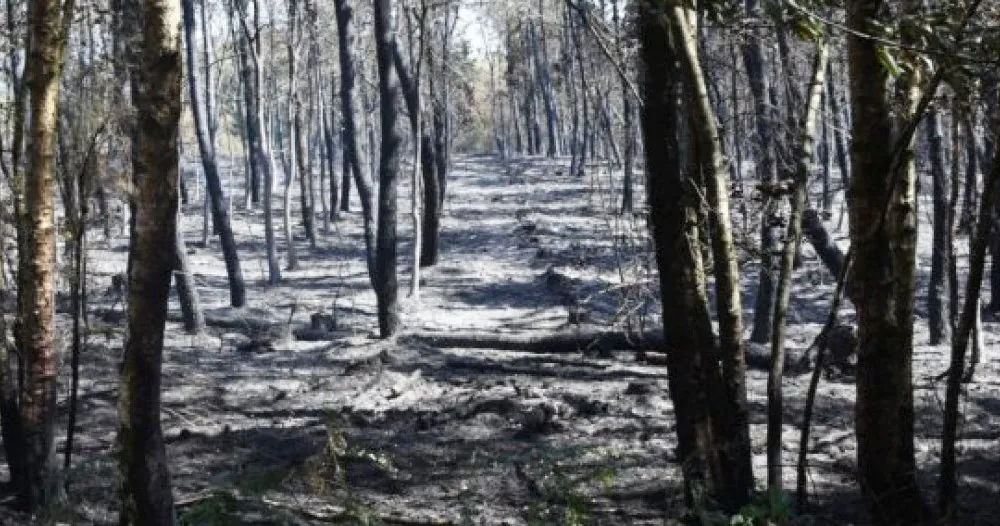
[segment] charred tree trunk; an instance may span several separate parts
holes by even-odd
[[[544,27],[539,31],[535,24],[529,23],[529,41],[543,102],[545,108],[547,140],[546,156],[551,158],[558,154],[558,143],[557,138],[558,130],[556,105],[554,99],[552,84],[550,76],[551,67],[549,66]],[[543,0],[539,0],[540,15],[543,13]],[[544,24],[543,18],[538,25]]]
[[[777,198],[768,190],[778,182],[775,160],[774,132],[771,125],[772,113],[770,100],[773,95],[770,80],[765,70],[765,56],[762,30],[754,30],[755,36],[747,39],[744,49],[744,60],[754,104],[754,117],[759,146],[759,150],[755,157],[758,176],[764,189],[764,210],[762,214],[761,237],[761,265],[754,310],[754,319],[750,340],[757,343],[765,343],[771,341],[772,321],[775,299],[774,295],[773,254],[776,243],[776,234],[773,219],[777,212]],[[758,0],[747,0],[746,6],[747,14],[763,21],[763,13]]]
[[[183,0],[183,12],[189,93],[203,169],[204,170],[213,220],[218,230],[230,288],[230,302],[233,307],[243,307],[246,302],[245,286],[235,240],[225,205],[216,157],[216,148],[210,128],[209,116],[200,102],[195,50],[194,28],[195,22],[193,0]],[[214,88],[210,85],[206,84],[206,94]]]
[[[328,175],[329,185],[329,219],[333,221],[339,219],[339,214],[341,210],[341,205],[340,201],[341,193],[341,185],[337,178],[336,165],[336,144],[334,128],[335,120],[332,109],[328,111],[324,109],[321,122],[322,128],[322,138],[324,149],[324,161]]]
[[[912,149],[912,138],[902,137],[895,139],[906,143],[885,148],[886,137],[896,137],[893,96],[886,70],[880,62],[877,42],[852,34],[848,38],[852,117],[852,166],[850,214],[850,234],[856,257],[854,266],[859,333],[856,416],[859,480],[863,498],[875,524],[923,524],[925,508],[916,479],[913,434],[914,425],[912,375],[914,289],[916,278],[916,259],[917,209],[915,172],[912,159],[896,164],[893,149]],[[851,0],[848,4],[848,25],[855,30],[865,32],[886,13],[884,0]],[[916,79],[910,79],[909,96],[912,101]]]
[[[959,412],[958,408],[962,382],[965,371],[965,356],[980,307],[979,299],[985,264],[985,257],[994,225],[992,219],[1000,183],[1000,149],[995,145],[996,150],[993,155],[993,161],[978,214],[978,220],[970,250],[969,276],[966,285],[965,303],[952,340],[951,356],[947,379],[941,461],[939,508],[945,522],[955,522],[957,510],[956,445]]]
[[[998,139],[996,132],[993,128],[995,123],[1000,121],[1000,84],[995,70],[987,70],[981,85],[981,97],[987,110],[984,119],[989,124],[983,137],[983,149],[987,152],[992,152]],[[992,313],[1000,312],[1000,235],[996,235],[991,238],[989,250],[991,262],[990,277],[990,299],[987,307]],[[994,160],[987,156],[983,156],[980,169],[985,173],[992,173]],[[996,203],[992,218],[995,230],[1000,230],[1000,200]]]
[[[687,501],[692,507],[707,506],[711,500],[729,511],[735,511],[749,499],[753,479],[750,473],[749,442],[744,442],[745,434],[736,428],[748,424],[733,412],[729,397],[733,390],[728,377],[734,356],[718,357],[732,350],[720,351],[713,332],[698,230],[699,188],[693,187],[690,174],[684,174],[684,164],[679,151],[678,133],[684,120],[679,99],[683,90],[678,78],[689,80],[689,93],[704,95],[704,83],[697,80],[698,70],[695,43],[688,20],[689,10],[680,7],[668,9],[669,19],[658,13],[662,10],[650,0],[643,0],[638,4],[641,54],[645,67],[642,123],[647,161],[647,182],[663,309],[665,347],[671,350],[667,355],[670,392],[677,416],[678,452],[684,477]],[[699,97],[691,102],[701,107],[698,115],[703,115],[708,101]],[[710,129],[700,130],[699,141],[712,142]],[[714,177],[721,167],[710,163],[706,168]],[[727,266],[732,260],[723,258],[717,266]],[[731,318],[721,326],[732,329]],[[722,339],[730,346],[729,334]]]
[[[378,225],[376,240],[375,284],[380,334],[384,338],[394,335],[400,324],[399,313],[397,271],[397,238],[396,225],[398,173],[400,168],[400,147],[401,139],[396,128],[398,116],[397,104],[399,87],[393,59],[394,42],[390,0],[375,0],[373,6],[375,23],[374,28],[379,78],[380,109],[382,134],[380,151]]]
[[[334,0],[338,31],[338,42],[341,80],[341,110],[344,129],[343,134],[343,151],[345,167],[345,181],[343,185],[342,210],[347,211],[349,200],[349,184],[346,179],[346,165],[350,164],[350,171],[357,186],[363,213],[368,273],[373,286],[377,291],[376,252],[376,235],[374,225],[374,204],[373,189],[361,161],[357,138],[358,130],[356,124],[358,113],[355,89],[355,71],[353,23],[353,9],[350,0]]]
[[[941,114],[933,108],[927,118],[927,137],[929,148],[928,154],[930,158],[933,195],[933,243],[931,263],[930,281],[928,286],[927,303],[930,345],[939,345],[946,336],[949,324],[945,306],[945,287],[949,250],[947,245],[949,240],[948,229],[948,180],[942,143]]]
[[[176,246],[177,193],[179,157],[178,146],[183,70],[181,60],[181,10],[177,0],[143,0],[143,35],[138,72],[138,97],[135,103],[138,115],[134,236],[130,244],[128,330],[124,347],[119,406],[119,446],[121,450],[121,484],[123,504],[120,519],[122,525],[172,526],[176,521],[169,473],[160,421],[160,395],[163,342],[169,290]]]
[[[21,470],[11,474],[21,507],[33,512],[55,501],[59,494],[55,453],[56,387],[58,354],[55,319],[56,253],[55,190],[55,151],[59,109],[59,87],[68,34],[73,15],[73,3],[37,0],[28,6],[28,45],[24,79],[29,104],[28,145],[18,222],[18,311],[16,331],[17,348],[20,353],[19,436],[10,444],[5,444],[8,458],[19,457]]]
[[[277,253],[273,214],[273,185],[275,167],[268,140],[264,102],[264,80],[262,58],[260,11],[259,0],[253,0],[253,25],[249,24],[245,3],[237,3],[241,11],[240,21],[243,32],[241,43],[242,53],[248,57],[243,73],[244,82],[252,88],[251,118],[248,122],[248,128],[255,131],[249,137],[251,149],[252,161],[257,167],[258,173],[262,175],[264,220],[268,271],[268,283],[273,285],[281,282],[281,270]]]
[[[848,141],[844,131],[848,125],[844,122],[849,111],[842,110],[836,92],[837,80],[834,75],[835,71],[832,62],[827,73],[830,80],[827,84],[827,98],[832,122],[834,149],[836,156],[836,160],[845,192],[849,186],[850,180],[851,166]]]
[[[291,222],[292,209],[292,182],[299,177],[301,182],[300,167],[303,161],[299,156],[299,147],[300,118],[301,104],[299,99],[297,66],[298,30],[297,0],[287,0],[289,32],[287,36],[288,81],[287,88],[287,122],[289,138],[283,154],[285,178],[283,190],[283,227],[286,244],[287,270],[298,270],[298,259]],[[280,116],[278,120],[278,145],[284,144]]]
[[[632,101],[627,79],[621,77],[620,84],[622,101],[624,153],[623,162],[622,199],[622,213],[628,214],[634,210],[634,192],[633,188],[635,149],[635,136],[634,131]],[[612,0],[613,17],[616,28],[618,59],[623,66],[627,63],[628,58],[625,50],[624,37],[625,29],[619,13],[619,0]]]
[[[421,159],[424,197],[423,218],[423,225],[424,239],[421,247],[420,262],[421,267],[428,267],[436,265],[438,261],[440,248],[440,217],[441,213],[439,195],[436,155],[433,140],[425,133],[422,138]]]
[[[728,467],[728,502],[743,503],[751,496],[754,484],[752,472],[746,385],[746,364],[743,343],[743,325],[740,292],[740,277],[733,238],[730,211],[731,184],[716,121],[709,96],[704,73],[700,63],[696,12],[688,7],[672,6],[667,14],[671,21],[680,61],[680,72],[686,84],[693,124],[693,135],[708,195],[713,265],[715,284],[722,376],[720,412],[725,416],[717,420],[718,430],[728,441],[725,457]]]
[[[202,333],[205,327],[205,319],[200,305],[200,301],[193,274],[191,271],[187,256],[187,247],[180,229],[176,228],[176,237],[174,265],[174,281],[182,316],[183,324],[185,332],[192,335]]]

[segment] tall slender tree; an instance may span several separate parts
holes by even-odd
[[[670,392],[677,418],[678,454],[683,473],[688,504],[700,508],[714,503],[733,512],[748,501],[753,487],[743,380],[740,370],[741,348],[733,349],[732,332],[739,324],[739,315],[726,307],[730,297],[725,286],[718,290],[721,326],[726,333],[718,341],[713,329],[699,229],[699,203],[703,191],[684,167],[679,137],[686,119],[681,94],[696,94],[689,102],[699,107],[697,116],[715,119],[706,113],[704,83],[698,80],[700,69],[689,15],[694,14],[682,7],[667,7],[655,0],[639,0],[638,7],[644,98],[641,118],[646,158],[651,222],[661,285],[665,346],[671,350],[667,357]],[[711,178],[726,173],[716,149],[701,167]],[[712,133],[713,122],[696,131],[698,147],[711,147],[719,135]],[[733,261],[721,250],[716,254],[717,264],[731,273]],[[724,187],[716,180],[713,199],[718,199]],[[715,226],[728,223],[728,217],[720,213]],[[723,239],[717,240],[717,248],[725,249]]]
[[[777,493],[782,490],[783,466],[781,461],[783,420],[783,404],[782,387],[787,313],[790,300],[794,264],[801,243],[803,216],[808,203],[808,177],[812,163],[816,131],[818,124],[829,54],[827,41],[818,42],[804,116],[799,126],[801,137],[797,150],[791,201],[791,212],[785,238],[785,245],[780,258],[780,271],[776,289],[776,306],[773,318],[771,368],[768,378],[768,425],[767,430],[768,488]]]
[[[922,524],[925,508],[916,479],[913,434],[914,416],[913,409],[912,368],[917,219],[916,180],[912,155],[904,153],[900,163],[894,149],[910,149],[911,138],[900,136],[894,113],[894,93],[876,41],[861,35],[880,23],[886,23],[887,3],[883,0],[851,0],[847,5],[849,27],[860,33],[848,35],[849,72],[852,115],[850,235],[855,254],[853,297],[858,314],[859,338],[856,413],[859,479],[863,497],[875,524]],[[895,138],[895,148],[885,148],[886,138]],[[911,78],[909,92],[916,82]]]
[[[8,458],[19,458],[12,466],[11,474],[21,505],[32,512],[52,502],[58,495],[54,437],[55,433],[58,348],[55,337],[56,233],[55,214],[55,152],[59,110],[59,87],[67,42],[75,6],[74,0],[34,0],[28,4],[28,41],[24,76],[30,119],[28,123],[27,152],[18,222],[18,312],[16,330],[17,347],[20,353],[22,374],[18,424],[12,443],[5,444]]]
[[[242,31],[239,49],[242,76],[246,91],[250,91],[250,110],[248,110],[248,129],[253,130],[249,138],[251,153],[251,163],[256,166],[257,173],[262,174],[264,221],[269,285],[281,282],[281,269],[277,254],[273,215],[273,181],[275,169],[274,160],[270,147],[264,101],[265,82],[261,36],[261,13],[260,0],[231,0],[235,5]],[[248,2],[252,2],[253,9],[251,26]]]
[[[393,62],[394,41],[390,0],[374,0],[373,7],[375,40],[379,82],[381,126],[381,137],[379,171],[379,200],[376,244],[375,285],[380,333],[382,337],[390,337],[397,331],[400,324],[398,298],[397,261],[397,190],[400,165],[400,149],[401,137],[397,129],[399,89],[398,77]]]
[[[160,420],[160,401],[162,357],[170,280],[174,265],[178,195],[179,148],[178,143],[183,73],[181,39],[182,21],[180,0],[142,0],[140,17],[142,30],[137,78],[135,158],[136,162],[133,231],[129,254],[130,268],[128,295],[128,332],[125,340],[119,399],[119,442],[121,461],[122,525],[173,526],[176,522],[170,479]]]
[[[217,162],[215,135],[211,130],[210,117],[207,106],[202,104],[196,55],[194,0],[182,0],[189,93],[195,124],[195,130],[214,223],[218,230],[230,288],[230,302],[233,307],[243,307],[246,302],[246,292],[235,239],[224,200],[222,187]],[[205,94],[213,93],[214,88],[206,77]],[[202,31],[207,32],[208,28],[203,27]]]
[[[773,311],[775,306],[773,248],[776,243],[776,233],[773,218],[777,210],[778,199],[771,190],[777,181],[775,157],[775,143],[772,119],[771,99],[773,95],[770,78],[766,70],[765,45],[763,27],[763,11],[760,0],[746,0],[746,13],[757,21],[749,27],[750,34],[743,47],[743,56],[754,106],[754,119],[758,148],[756,168],[764,191],[764,210],[761,221],[761,264],[757,291],[755,299],[754,320],[750,340],[759,343],[765,343],[771,340]]]
[[[376,248],[374,220],[374,202],[373,189],[361,158],[357,139],[359,131],[357,124],[359,113],[356,89],[355,42],[353,17],[354,11],[351,0],[334,0],[338,33],[338,50],[340,66],[340,89],[343,130],[344,181],[342,199],[342,210],[349,211],[349,201],[348,166],[357,187],[362,209],[368,273],[374,288],[376,286],[375,256]]]

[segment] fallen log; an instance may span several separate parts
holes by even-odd
[[[831,272],[834,277],[839,276],[845,260],[845,255],[833,240],[823,224],[820,213],[813,209],[809,209],[804,212],[803,219],[803,232],[811,243],[824,266]]]
[[[537,334],[508,334],[461,332],[441,333],[414,333],[401,336],[399,341],[421,344],[439,348],[491,349],[516,352],[562,354],[584,352],[597,354],[601,356],[609,356],[615,351],[637,351],[637,358],[641,361],[655,365],[666,365],[666,356],[662,331],[655,330],[637,334],[591,329]],[[770,352],[768,347],[749,343],[745,346],[747,363],[751,368],[768,370],[770,366]],[[790,352],[785,359],[785,368],[794,369],[796,361]]]
[[[401,339],[441,348],[495,349],[520,352],[561,354],[578,352],[609,353],[613,351],[621,351],[660,348],[664,344],[661,331],[647,331],[641,334],[633,334],[622,331],[607,331],[582,329],[538,334],[515,334],[456,332],[443,333],[427,332],[404,335]]]
[[[846,255],[833,240],[823,224],[820,213],[813,209],[809,209],[804,212],[803,219],[803,233],[810,242],[822,263],[830,272],[834,278],[840,276],[846,259]],[[850,279],[845,288],[845,296],[853,302],[856,297],[856,288]]]

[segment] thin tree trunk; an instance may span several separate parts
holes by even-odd
[[[928,287],[927,304],[930,345],[939,345],[947,335],[948,319],[945,311],[944,294],[949,252],[947,244],[949,240],[948,229],[948,180],[942,143],[941,114],[935,109],[931,109],[926,121],[933,192],[933,237],[930,280]]]
[[[832,214],[833,195],[832,180],[833,156],[831,146],[830,127],[829,118],[824,118],[821,124],[822,127],[821,146],[820,150],[822,170],[822,193],[819,205],[823,213],[823,218],[830,218]],[[824,96],[824,105],[826,113],[829,114],[829,106],[828,97]]]
[[[217,227],[226,267],[230,293],[230,302],[233,307],[243,307],[246,302],[246,291],[234,235],[225,205],[217,163],[216,146],[212,130],[210,114],[201,106],[199,93],[195,51],[194,28],[195,23],[193,0],[182,0],[186,51],[189,94],[195,124],[196,132],[214,225]],[[209,95],[213,90],[206,77],[205,93]],[[203,32],[207,32],[209,28],[203,28]]]
[[[622,195],[622,213],[627,214],[632,212],[634,208],[634,196],[633,185],[634,173],[635,141],[631,95],[627,79],[623,77],[619,79],[622,99],[624,153],[623,166]],[[625,36],[625,29],[621,21],[619,10],[618,0],[612,0],[613,17],[616,29],[616,46],[619,62],[624,66],[627,60],[624,44]]]
[[[783,411],[782,384],[785,348],[787,311],[789,306],[795,259],[801,245],[803,213],[808,204],[808,178],[813,158],[816,130],[819,119],[828,58],[828,44],[824,41],[818,43],[804,118],[800,126],[802,135],[796,158],[790,216],[785,239],[785,245],[780,261],[780,273],[776,291],[776,303],[772,334],[771,368],[767,384],[768,400],[767,452],[768,486],[770,491],[780,493],[783,487],[782,478],[783,465],[781,458],[782,449]]]
[[[412,251],[413,259],[410,294],[414,301],[419,301],[420,259],[422,252],[421,169],[422,131],[422,115],[420,83],[425,41],[427,8],[422,3],[418,15],[418,27],[414,29],[412,20],[406,14],[411,55],[412,76],[407,70],[397,46],[393,46],[393,63],[399,78],[410,117],[411,137],[413,148],[413,155],[411,169],[411,217],[413,225],[413,242]],[[420,31],[415,43],[413,36],[415,31]],[[412,55],[415,48],[416,56]]]
[[[777,181],[776,165],[774,160],[775,148],[771,124],[772,114],[770,102],[773,92],[769,78],[765,71],[764,34],[758,29],[753,29],[754,36],[747,39],[744,48],[744,62],[754,103],[754,114],[759,150],[755,156],[758,178],[765,189],[761,228],[761,264],[755,301],[753,325],[750,340],[757,343],[765,343],[771,341],[772,321],[775,299],[774,295],[773,252],[776,241],[776,234],[772,219],[777,212],[778,199],[767,189],[772,188]],[[746,13],[762,24],[763,14],[759,0],[746,0]]]
[[[997,148],[981,204],[970,253],[969,275],[966,284],[965,304],[952,340],[951,357],[947,378],[940,472],[939,509],[944,520],[949,523],[957,520],[956,444],[958,427],[958,407],[965,364],[965,354],[980,303],[979,301],[984,270],[986,253],[993,228],[992,216],[1000,183],[1000,148]]]
[[[193,274],[188,261],[186,244],[178,226],[175,238],[174,281],[182,314],[183,324],[185,332],[192,335],[202,333],[205,327],[205,322]]]
[[[268,283],[272,285],[281,282],[281,269],[277,253],[273,214],[273,178],[275,170],[274,161],[269,144],[263,95],[264,83],[262,57],[260,10],[259,0],[253,0],[254,13],[252,28],[248,23],[245,3],[237,3],[241,10],[240,22],[243,30],[242,48],[249,59],[244,68],[244,82],[252,89],[252,117],[247,126],[254,131],[250,136],[253,163],[258,167],[258,173],[262,175],[265,236],[268,267]]]
[[[339,214],[341,210],[340,195],[341,190],[336,168],[336,144],[334,128],[335,121],[332,106],[328,112],[324,106],[322,113],[321,123],[322,127],[322,139],[324,146],[324,159],[329,180],[329,220],[334,221],[339,220]]]
[[[380,148],[378,226],[376,240],[375,287],[380,333],[384,339],[393,336],[400,326],[396,268],[397,235],[396,226],[398,173],[400,166],[399,152],[401,140],[396,130],[398,89],[398,82],[393,60],[394,43],[390,0],[375,0],[373,4],[374,18],[374,29],[378,67],[382,139]]]
[[[551,69],[548,59],[544,27],[540,31],[540,36],[535,24],[529,22],[529,41],[534,59],[534,63],[538,79],[546,115],[546,123],[547,139],[546,156],[551,158],[558,155],[557,134],[557,114],[550,74]],[[543,0],[539,0],[538,4],[540,17],[539,25],[544,24],[544,13]]]
[[[346,131],[342,131],[341,135],[342,157],[342,174],[340,207],[342,212],[351,212],[350,203],[351,185],[353,169],[350,158],[346,153],[347,149],[347,145]]]
[[[829,103],[830,115],[832,122],[834,144],[837,164],[845,191],[849,187],[850,181],[851,164],[849,156],[848,138],[846,133],[847,123],[843,122],[849,114],[849,109],[842,110],[836,93],[837,79],[832,61],[828,72],[829,81],[827,85],[827,99]]]
[[[961,185],[962,181],[959,156],[952,154],[951,159],[950,183],[946,214],[945,231],[946,238],[944,244],[947,254],[945,260],[946,264],[948,300],[948,329],[953,336],[956,331],[960,309],[959,300],[959,283],[955,245],[957,234],[958,208],[961,195]],[[952,152],[957,152],[961,135],[961,124],[960,120],[952,118],[951,125]],[[952,108],[953,115],[960,112],[960,104],[956,100]]]
[[[364,225],[368,272],[373,288],[377,288],[375,256],[376,252],[376,235],[374,225],[374,202],[372,185],[363,169],[358,148],[356,118],[358,114],[355,95],[355,69],[353,28],[352,27],[353,9],[349,0],[334,0],[338,30],[338,43],[340,64],[342,117],[344,129],[343,136],[343,151],[345,167],[342,201],[342,210],[348,211],[350,185],[347,181],[346,165],[350,164],[350,171],[353,175],[361,202]]]
[[[80,357],[87,343],[88,322],[87,317],[87,243],[86,228],[89,212],[89,194],[90,164],[92,160],[89,152],[78,174],[69,184],[75,187],[75,194],[79,198],[74,214],[67,210],[67,214],[73,216],[72,233],[72,276],[70,280],[71,292],[72,337],[71,360],[71,379],[66,440],[64,448],[64,460],[63,469],[68,470],[72,465],[72,457],[74,447],[78,405]],[[0,336],[6,337],[5,327],[0,327]]]
[[[300,151],[300,103],[298,91],[297,58],[298,42],[298,19],[297,10],[298,0],[287,0],[289,22],[289,33],[287,37],[288,81],[287,89],[288,111],[288,144],[283,159],[287,159],[285,170],[285,178],[283,190],[283,227],[286,244],[287,270],[298,270],[298,257],[291,226],[292,202],[292,183],[297,177],[301,177],[300,166],[303,160],[299,157]],[[311,225],[303,214],[304,224],[308,238]],[[301,190],[304,190],[304,180],[300,179],[303,183]],[[279,141],[283,143],[285,138],[281,137]],[[300,192],[304,200],[304,192]]]
[[[749,498],[754,486],[750,456],[749,420],[746,387],[746,365],[742,339],[743,327],[740,293],[740,278],[732,234],[729,198],[731,191],[726,162],[722,150],[721,141],[700,63],[694,10],[686,7],[672,6],[668,11],[678,43],[681,72],[686,81],[692,111],[697,125],[694,129],[701,167],[706,179],[710,209],[712,248],[723,384],[723,403],[726,407],[725,418],[720,424],[720,430],[730,443],[725,453],[730,466],[729,501],[743,503]]]
[[[425,133],[422,138],[421,160],[423,181],[424,201],[423,219],[424,223],[422,229],[425,235],[420,256],[420,266],[429,267],[437,264],[440,250],[440,206],[436,154],[434,144],[429,135]]]
[[[967,170],[965,173],[965,179],[963,188],[964,194],[958,226],[958,230],[972,234],[973,228],[973,223],[978,207],[979,185],[979,175],[977,170]],[[958,155],[961,150],[956,150],[955,154]]]

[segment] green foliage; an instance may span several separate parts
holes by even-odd
[[[825,27],[823,23],[814,17],[803,16],[797,18],[794,22],[795,33],[803,40],[817,42],[821,40],[825,34]]]
[[[597,448],[571,448],[536,460],[534,464],[541,469],[538,489],[542,494],[543,500],[530,506],[525,510],[524,519],[531,525],[539,525],[560,524],[564,526],[581,526],[594,524],[591,494],[586,491],[598,483],[603,493],[609,492],[617,475],[614,467],[618,461],[613,455],[600,460],[597,466],[580,466],[579,461],[592,449],[592,453],[601,454]]]
[[[200,501],[181,513],[179,522],[180,526],[238,526],[242,523],[236,513],[236,499],[227,492],[219,491],[207,498]]]
[[[903,69],[898,62],[892,49],[884,45],[879,45],[877,49],[879,61],[881,65],[888,75],[893,78],[897,78],[901,76],[903,72]]]
[[[241,473],[236,483],[238,488],[249,493],[258,494],[277,489],[287,480],[289,473],[287,468],[279,468],[275,467],[265,468],[258,468],[250,467]]]
[[[769,491],[764,497],[743,507],[738,515],[733,516],[729,521],[729,526],[759,526],[780,525],[788,523],[793,517],[793,508],[790,498],[782,492]]]

